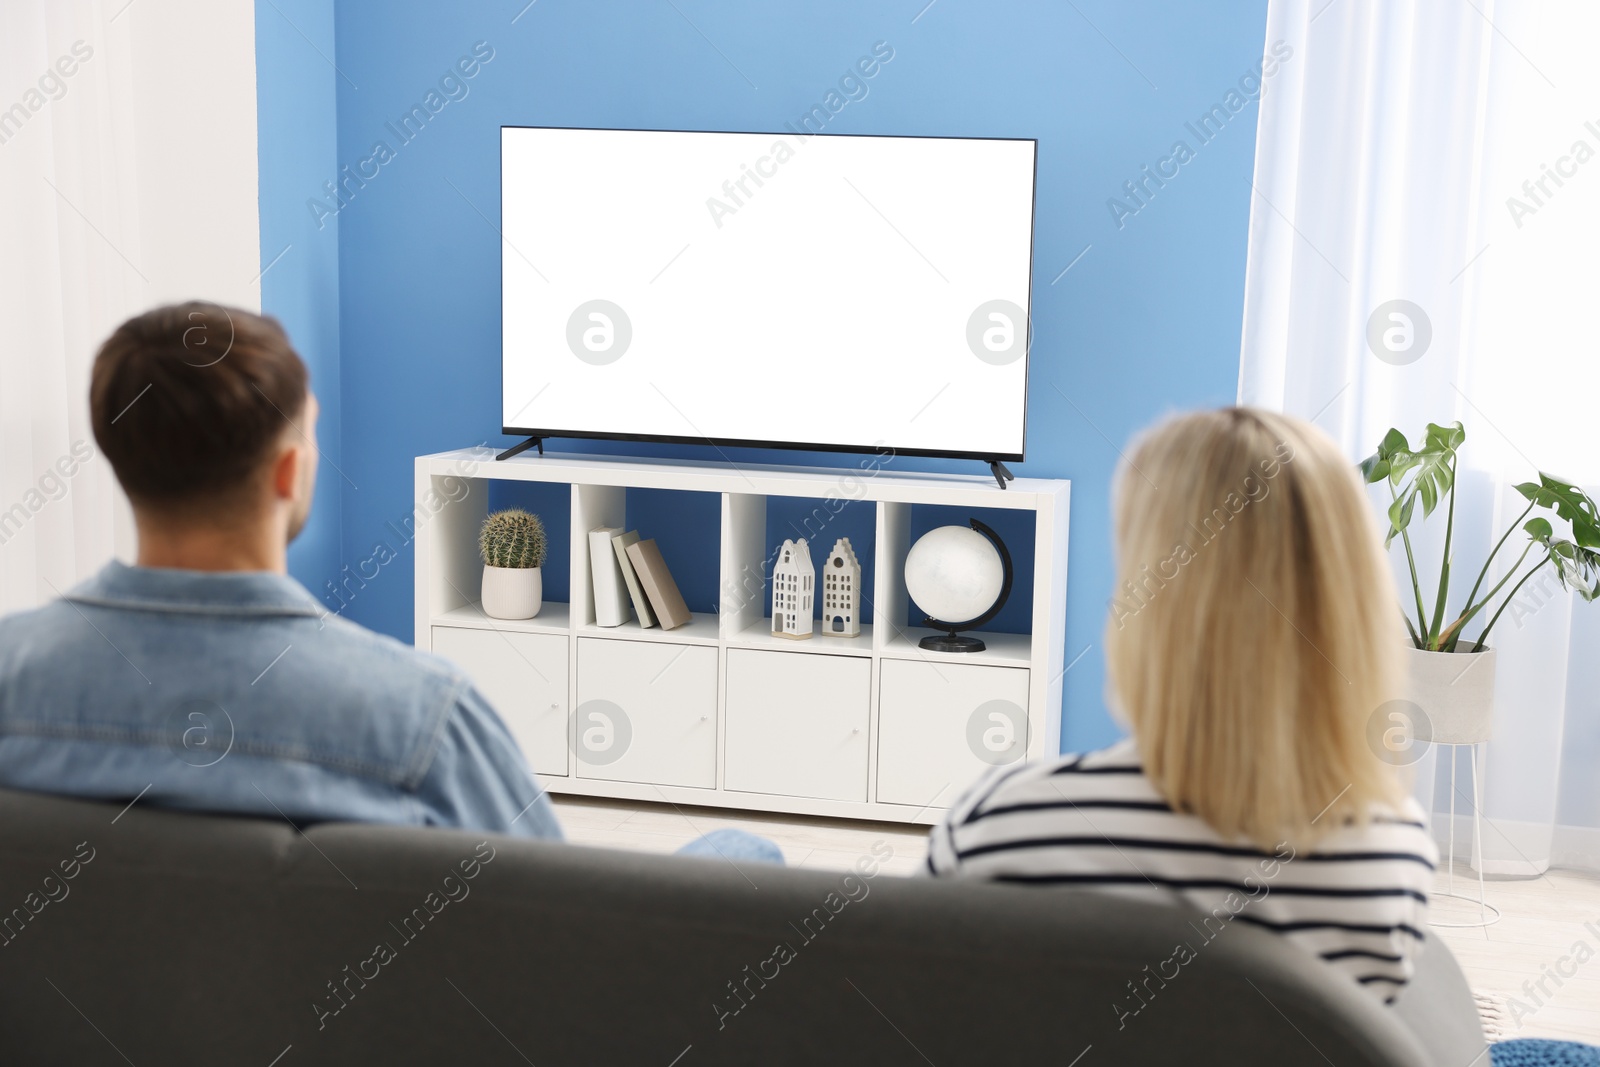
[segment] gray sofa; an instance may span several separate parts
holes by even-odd
[[[1418,978],[1390,1011],[1277,936],[1235,922],[1207,943],[1184,913],[1080,893],[829,873],[533,843],[466,832],[329,824],[298,831],[281,821],[201,816],[0,791],[0,1063],[96,1065],[497,1064],[577,1065],[828,1064],[1308,1064],[1466,1067],[1483,1053],[1483,1036],[1463,976],[1442,943],[1430,938]]]

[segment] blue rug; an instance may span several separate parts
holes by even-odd
[[[1600,1048],[1580,1043],[1539,1039],[1518,1039],[1494,1043],[1490,1048],[1491,1067],[1600,1067]]]

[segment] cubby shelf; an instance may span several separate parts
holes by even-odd
[[[521,633],[567,633],[570,628],[570,612],[568,603],[545,602],[537,616],[526,620],[507,620],[490,617],[484,613],[480,602],[476,601],[470,604],[444,612],[434,617],[432,621],[434,625],[459,627]]]
[[[550,453],[498,462],[482,447],[416,459],[416,644],[458,661],[500,711],[547,789],[562,793],[907,822],[934,822],[972,780],[996,763],[1057,752],[1061,709],[1069,483],[1023,477],[1001,492],[988,477],[892,471],[893,457],[873,457],[850,469],[612,459]],[[1030,633],[983,632],[986,652],[958,655],[923,650],[903,575],[914,528],[994,510],[1014,513],[1008,543],[1019,564],[1014,613],[1026,613]],[[548,601],[533,620],[497,620],[482,614],[476,542],[494,482],[502,500],[513,482],[542,502],[570,602]],[[855,639],[823,635],[794,640],[771,635],[766,578],[775,547],[786,537],[806,536],[819,566],[839,535],[850,536],[863,572],[862,606],[873,614]],[[707,603],[714,573],[716,611],[696,610],[690,622],[673,630],[595,624],[587,533],[600,525],[636,529],[646,538],[662,535],[663,554],[693,608]],[[973,737],[991,737],[994,708],[1015,710],[1018,739],[999,754],[978,752]],[[596,738],[617,738],[618,750],[592,748]],[[657,531],[662,514],[672,514],[675,528]],[[698,494],[679,503],[661,492]],[[630,493],[640,513],[629,523]]]
[[[612,639],[655,641],[669,643],[716,644],[719,638],[719,628],[716,616],[699,613],[694,613],[689,622],[670,630],[664,630],[658,626],[643,629],[635,619],[613,627],[605,627],[590,623],[575,628],[576,636]]]
[[[868,657],[872,654],[872,625],[862,625],[859,637],[849,638],[825,636],[819,629],[808,639],[794,639],[771,634],[770,617],[764,617],[739,631],[728,642],[731,646],[762,650],[816,654]]]
[[[1031,635],[984,631],[980,635],[986,646],[984,651],[975,653],[947,654],[931,652],[921,649],[918,642],[924,637],[940,632],[922,627],[906,627],[896,631],[884,641],[882,655],[898,659],[919,659],[936,662],[963,663],[987,665],[1029,667],[1032,663],[1033,639]]]

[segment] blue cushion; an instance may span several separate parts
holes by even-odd
[[[1600,1067],[1600,1047],[1573,1042],[1538,1039],[1518,1039],[1494,1044],[1490,1049],[1491,1067]]]

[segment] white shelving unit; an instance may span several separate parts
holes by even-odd
[[[1055,754],[1059,743],[1070,484],[1059,480],[1017,479],[1003,492],[987,477],[855,469],[628,460],[552,453],[496,461],[482,447],[419,457],[415,463],[415,644],[451,658],[467,672],[507,722],[550,792],[913,823],[934,823],[969,783],[995,763]],[[981,633],[989,649],[976,655],[926,652],[916,642],[929,631],[902,625],[910,610],[903,577],[915,505],[1020,511],[1033,517],[1033,543],[1009,545],[1015,557],[1032,556],[1031,633]],[[672,631],[595,625],[587,531],[602,525],[628,529],[628,489],[720,494],[719,609]],[[867,503],[876,509],[873,545],[855,547],[864,564],[873,556],[872,620],[856,638],[787,639],[771,636],[763,566],[786,533],[766,528],[769,496]],[[478,603],[482,573],[476,541],[493,480],[553,483],[570,490],[570,603],[548,602],[534,620],[488,619]],[[833,507],[811,535],[824,553],[835,536],[825,528]],[[1025,719],[1025,730],[1008,729],[996,706]]]

